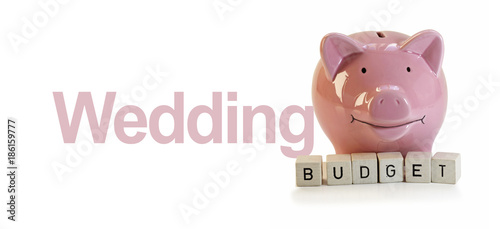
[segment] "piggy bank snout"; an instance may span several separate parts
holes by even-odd
[[[375,95],[369,106],[369,112],[372,118],[377,121],[382,122],[391,122],[404,120],[408,118],[410,114],[410,107],[405,96],[398,92],[394,91],[387,91],[385,92],[381,92]]]

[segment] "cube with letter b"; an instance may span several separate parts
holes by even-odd
[[[318,186],[322,184],[322,155],[299,155],[296,160],[296,185],[300,187],[305,186]]]

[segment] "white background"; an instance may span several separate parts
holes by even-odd
[[[39,3],[47,0],[35,1],[1,1],[0,6],[0,106],[1,121],[12,115],[19,120],[19,186],[18,223],[6,220],[7,176],[0,176],[1,203],[0,228],[151,228],[214,227],[235,228],[336,227],[473,228],[498,227],[499,182],[498,173],[499,158],[500,72],[498,68],[498,5],[484,1],[395,1],[397,10],[389,11],[389,1],[230,1],[220,0],[231,9],[220,16],[213,7],[214,1],[70,1],[64,4],[19,47],[13,46],[8,38],[14,33],[20,35],[25,22],[44,12]],[[313,71],[319,58],[319,41],[328,32],[350,33],[375,29],[399,31],[410,35],[425,29],[435,29],[441,33],[445,41],[444,70],[448,81],[449,97],[447,118],[433,150],[462,153],[462,179],[455,185],[402,183],[308,188],[295,188],[294,160],[281,155],[280,145],[288,145],[277,131],[277,144],[264,144],[257,135],[251,145],[242,144],[241,131],[238,137],[240,144],[227,144],[227,123],[223,125],[223,144],[197,144],[190,139],[185,127],[185,144],[157,144],[149,133],[141,143],[129,145],[119,142],[111,127],[105,144],[88,144],[88,121],[84,113],[76,144],[63,144],[52,93],[63,90],[70,117],[79,91],[91,91],[98,116],[102,109],[105,91],[117,91],[117,97],[130,96],[133,104],[139,105],[148,116],[159,105],[173,105],[173,95],[177,90],[185,93],[185,116],[196,105],[211,105],[211,92],[223,91],[223,105],[250,106],[271,105],[277,114],[288,105],[311,106],[311,84]],[[181,205],[191,206],[195,193],[214,182],[209,174],[224,170],[230,163],[238,163],[240,172],[232,176],[227,186],[222,188],[187,222],[179,211]],[[335,151],[315,120],[314,155],[330,154]],[[147,68],[158,68],[166,74],[153,90],[143,90],[142,82],[148,74]],[[59,163],[71,168],[60,180],[52,167]],[[297,133],[303,128],[303,120],[294,116],[291,125]],[[201,117],[201,133],[210,131],[209,117]],[[227,91],[238,91],[238,102],[227,103]],[[255,135],[264,127],[260,118],[255,125]],[[166,119],[160,124],[168,130],[172,120]],[[1,154],[0,165],[6,165],[6,154]],[[484,98],[478,98],[476,90],[489,94]],[[73,157],[78,148],[83,155]],[[0,139],[6,139],[4,126]]]

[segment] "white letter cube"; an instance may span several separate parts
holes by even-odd
[[[377,153],[378,160],[379,166],[379,183],[399,182],[403,182],[403,158],[401,152],[385,152],[381,153]]]
[[[352,166],[353,184],[364,184],[377,183],[378,179],[377,158],[376,153],[351,153],[352,162]]]
[[[432,182],[437,183],[455,184],[459,179],[461,175],[461,157],[459,153],[451,153],[437,152],[432,158]]]
[[[332,155],[326,155],[326,169],[327,185],[343,185],[352,184],[351,154],[334,154]]]
[[[300,187],[305,186],[318,186],[322,184],[322,155],[299,155],[296,160],[296,185]]]
[[[406,182],[415,183],[427,183],[431,182],[431,156],[432,156],[430,152],[408,152],[406,156],[405,161]]]

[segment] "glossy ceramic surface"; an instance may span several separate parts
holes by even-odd
[[[433,142],[442,124],[446,113],[447,95],[446,80],[441,67],[444,51],[443,41],[440,34],[432,30],[425,30],[410,37],[400,33],[388,31],[377,32],[371,31],[358,33],[347,36],[337,33],[326,34],[321,43],[321,59],[317,65],[313,78],[312,95],[315,114],[323,130],[334,146],[336,153],[379,152],[398,151],[405,155],[409,151],[422,151],[431,152]]]

